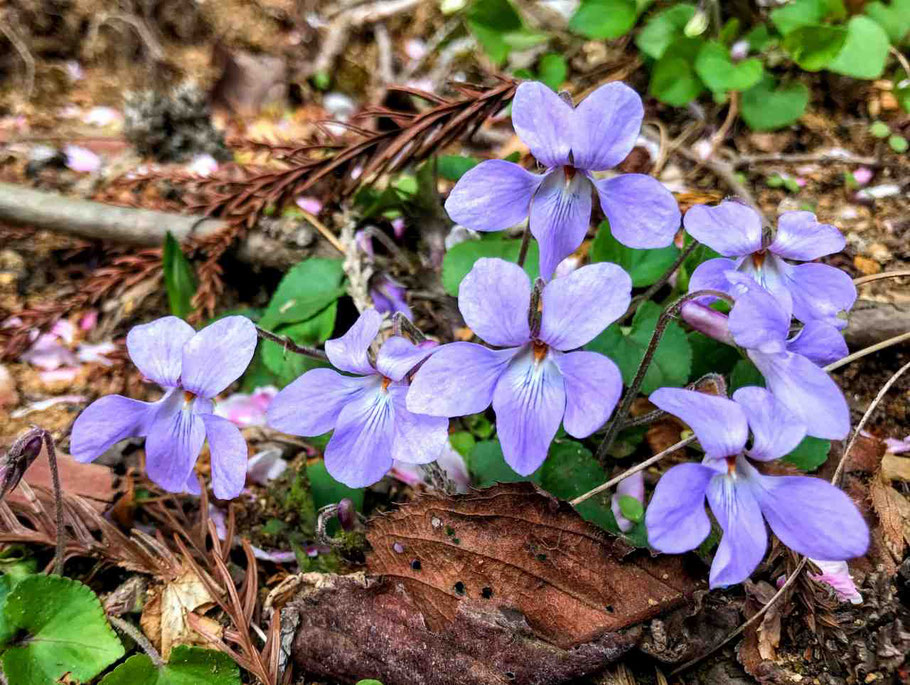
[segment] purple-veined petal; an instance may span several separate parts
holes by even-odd
[[[494,390],[492,403],[496,416],[497,433],[502,447],[504,459],[514,471],[523,476],[532,474],[545,460],[550,444],[555,436],[563,417],[566,405],[566,395],[563,379],[558,367],[548,355],[538,361],[532,349],[528,349],[514,359],[500,378]]]
[[[393,422],[393,411],[391,399],[388,394],[377,388],[374,392],[363,393],[345,405],[338,417],[333,435],[325,449],[325,464],[330,476],[352,488],[366,487],[380,480],[392,466]]]
[[[752,446],[746,453],[753,459],[765,461],[779,458],[791,453],[806,435],[806,428],[802,420],[791,412],[765,388],[751,386],[738,389],[733,395],[733,400],[743,408],[753,436]]]
[[[532,196],[541,183],[544,176],[533,174],[516,164],[502,160],[487,160],[465,173],[454,187],[445,203],[446,211],[455,223],[477,231],[499,231],[521,223],[529,214]]]
[[[566,432],[577,438],[583,438],[589,436],[603,425],[612,413],[621,394],[623,385],[620,371],[614,362],[599,353],[588,351],[578,351],[565,354],[552,354],[564,380],[566,399],[566,406],[563,421]]]
[[[366,392],[377,389],[381,383],[379,376],[354,377],[344,376],[331,369],[320,368],[308,371],[280,391],[272,401],[267,412],[267,426],[292,435],[311,436],[321,435],[333,429],[340,413],[346,404],[357,399]]]
[[[186,484],[205,441],[205,427],[201,416],[195,412],[192,405],[185,402],[182,393],[176,392],[169,396],[149,427],[145,445],[147,474],[152,481],[168,492],[182,492]]]
[[[683,219],[684,228],[692,237],[726,257],[737,257],[747,255],[760,250],[762,245],[762,224],[760,215],[753,209],[737,201],[723,201],[718,206],[695,205],[688,210]]]
[[[714,339],[729,345],[735,344],[729,329],[729,319],[727,315],[713,309],[698,302],[686,302],[680,310],[681,317],[696,330]]]
[[[790,211],[780,215],[775,236],[769,248],[770,251],[784,258],[802,261],[808,261],[843,250],[846,243],[845,238],[835,226],[818,222],[815,215],[808,211]]]
[[[645,513],[645,521],[649,544],[659,551],[670,554],[682,553],[696,548],[710,534],[711,524],[705,508],[705,498],[708,484],[717,473],[713,468],[700,464],[687,463],[674,466],[667,471],[658,482]]]
[[[732,259],[722,258],[714,258],[706,261],[696,267],[690,278],[688,292],[710,289],[726,293],[732,292],[732,285],[727,277],[728,273],[737,271],[738,263]],[[705,297],[696,301],[710,303],[717,298]]]
[[[531,203],[529,228],[539,244],[540,262],[540,276],[546,280],[550,278],[559,263],[577,249],[583,241],[590,224],[593,187],[584,174],[557,168],[546,175]]]
[[[512,122],[517,135],[529,148],[534,157],[546,167],[560,166],[568,163],[572,140],[571,132],[574,112],[572,106],[564,101],[551,89],[539,82],[524,82],[517,88],[512,107]]]
[[[748,275],[760,286],[772,294],[788,314],[793,311],[793,300],[789,283],[789,275],[793,267],[777,256],[766,252],[758,255],[749,256],[742,260],[738,268],[739,273]],[[737,287],[733,284],[730,289],[736,294]]]
[[[395,381],[399,381],[418,364],[438,348],[429,346],[419,346],[400,336],[393,336],[384,342],[377,355],[376,369],[383,375]]]
[[[581,267],[567,276],[550,281],[543,289],[540,339],[559,350],[571,350],[587,344],[613,322],[625,313],[630,303],[632,282],[628,274],[618,265],[606,261]]]
[[[639,471],[624,479],[617,485],[616,490],[611,499],[611,508],[619,528],[622,532],[627,532],[635,526],[634,522],[626,518],[622,513],[620,502],[622,497],[631,497],[644,504],[645,491],[643,473]]]
[[[746,415],[738,404],[726,398],[685,389],[664,387],[655,391],[649,398],[651,402],[661,409],[683,420],[694,432],[707,456],[714,458],[722,458],[740,453],[744,448],[748,435],[748,427]]]
[[[522,348],[510,348],[503,350],[493,350],[473,343],[457,342],[441,346],[420,368],[412,380],[407,397],[407,407],[410,412],[435,416],[452,417],[468,415],[483,411],[490,405],[497,382],[508,364]]]
[[[192,327],[180,318],[173,316],[167,316],[147,324],[139,325],[132,328],[127,335],[126,344],[131,359],[144,376],[164,387],[175,387],[179,384],[182,369],[183,347],[194,336],[195,332]]]
[[[148,403],[135,400],[118,395],[110,395],[98,399],[83,410],[73,425],[71,437],[71,454],[79,462],[91,462],[119,441],[132,437],[140,437],[146,434],[147,426],[153,419],[161,405],[159,402]]]
[[[672,193],[653,177],[642,174],[625,174],[595,182],[601,206],[609,221],[611,234],[624,245],[637,249],[648,249],[665,247],[671,244],[680,225],[681,216],[678,205]]]
[[[195,496],[201,495],[202,489],[199,480],[199,475],[193,470],[191,470],[186,482],[183,492]]]
[[[405,287],[386,275],[382,274],[371,282],[369,293],[376,309],[379,313],[393,315],[400,312],[409,320],[413,320],[413,313],[407,302]]]
[[[834,326],[818,321],[810,321],[792,338],[787,342],[787,350],[805,357],[821,367],[840,359],[848,354],[848,349],[842,333]]]
[[[749,277],[740,275],[741,279],[736,288],[749,288],[746,292],[736,296],[736,301],[729,315],[729,331],[738,345],[747,349],[754,349],[767,352],[776,352],[784,349],[786,338],[789,332],[790,316],[781,306],[778,300],[770,293],[762,288]]]
[[[211,398],[223,391],[232,383],[240,377],[247,368],[255,352],[257,341],[256,326],[244,316],[229,316],[214,322],[195,334],[185,345],[183,351],[183,367],[181,385],[188,390],[203,397]]]
[[[869,543],[869,530],[862,516],[848,495],[825,480],[804,476],[763,476],[743,459],[736,469],[744,474],[773,532],[787,546],[800,554],[828,561],[841,561],[865,555]]]
[[[708,485],[707,498],[715,517],[723,530],[723,534],[712,563],[709,579],[710,588],[724,587],[742,582],[750,576],[763,557],[767,547],[767,532],[760,508],[751,488],[747,487],[737,479],[727,475],[716,475]],[[737,461],[745,461],[740,456]]]
[[[480,338],[492,345],[505,347],[521,345],[529,340],[530,332],[528,323],[531,289],[529,278],[522,268],[516,264],[500,259],[482,258],[477,260],[471,270],[460,283],[458,300],[459,308],[466,323]]]
[[[407,409],[406,402],[408,387],[402,383],[391,384],[388,389],[394,409],[394,430],[392,442],[392,457],[399,461],[415,464],[425,464],[436,460],[442,455],[448,444],[448,418],[412,413]]]
[[[325,350],[331,364],[342,371],[366,376],[375,372],[370,363],[367,352],[371,343],[378,333],[382,319],[381,315],[374,309],[370,308],[361,313],[357,320],[345,334],[339,338],[328,340],[325,344]]]
[[[786,284],[792,296],[794,317],[805,323],[815,320],[820,320],[839,328],[846,327],[846,320],[837,315],[851,309],[857,297],[856,287],[847,273],[832,266],[816,263],[795,265],[788,270]]]
[[[640,132],[644,111],[641,98],[631,87],[619,82],[613,82],[601,86],[583,100],[573,112],[572,141],[573,163],[577,168],[587,170],[605,170],[615,167],[627,157],[634,146]]]
[[[231,422],[213,414],[202,414],[201,418],[205,427],[205,432],[209,445],[211,456],[211,468],[212,486],[215,497],[225,500],[232,499],[239,495],[245,483],[248,458],[248,446],[239,429]]]
[[[768,354],[749,350],[748,355],[765,378],[767,386],[779,401],[806,424],[808,435],[824,439],[839,440],[845,438],[850,429],[850,415],[848,405],[839,387],[824,371],[805,357],[791,352]]]

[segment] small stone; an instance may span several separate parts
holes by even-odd
[[[856,256],[854,259],[854,265],[859,271],[865,275],[869,275],[876,274],[882,271],[882,268],[880,264],[874,260],[870,258],[862,256]]]

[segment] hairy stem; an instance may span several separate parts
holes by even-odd
[[[62,576],[65,558],[65,539],[64,510],[62,489],[60,483],[58,465],[55,447],[53,439],[48,431],[43,430],[43,438],[48,454],[48,460],[51,472],[55,503],[56,545],[54,563],[54,574]]]
[[[519,266],[523,267],[526,259],[529,248],[531,236],[529,225],[525,227],[522,237],[517,263]]]
[[[732,298],[725,293],[708,289],[691,292],[678,299],[666,308],[659,317],[653,334],[636,373],[616,412],[608,425],[606,433],[596,453],[597,460],[602,464],[606,464],[606,456],[627,416],[632,404],[640,389],[647,371],[653,359],[661,339],[671,319],[677,315],[684,304],[695,299],[708,296],[712,296],[732,304]]]
[[[158,652],[155,648],[142,632],[132,624],[122,618],[109,614],[108,619],[115,628],[128,636],[147,654],[155,666],[160,668],[163,664],[163,660]]]
[[[286,350],[294,353],[323,361],[327,361],[327,356],[324,352],[313,347],[302,346],[295,343],[287,337],[279,335],[263,329],[257,326],[256,329],[259,338],[273,342],[280,345]]]
[[[635,298],[620,321],[620,323],[624,323],[632,317],[642,303],[648,300],[666,284],[672,276],[685,260],[701,243],[693,240],[692,244],[684,248],[664,274],[643,293]]]

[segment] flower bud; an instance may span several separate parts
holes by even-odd
[[[682,307],[680,312],[683,319],[696,330],[712,338],[730,345],[735,344],[729,329],[728,316],[711,308],[696,302],[687,302]]]
[[[698,9],[685,26],[684,31],[684,35],[689,38],[693,38],[702,34],[708,28],[708,16],[702,9]]]
[[[40,429],[31,429],[17,439],[9,449],[0,459],[0,501],[18,485],[25,473],[41,452],[44,432]]]
[[[353,529],[356,522],[356,512],[352,500],[348,498],[344,498],[338,503],[337,512],[337,518],[341,527],[345,531],[349,531]]]

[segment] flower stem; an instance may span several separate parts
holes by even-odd
[[[664,274],[643,293],[635,297],[626,312],[620,320],[620,323],[624,323],[632,317],[642,303],[648,300],[665,285],[676,271],[688,257],[701,244],[694,240],[691,244],[683,249],[678,256]]]
[[[908,331],[857,351],[834,362],[824,367],[825,371],[830,372],[868,355],[878,351],[900,343],[910,339],[910,331]]]
[[[323,361],[327,361],[327,356],[324,352],[313,347],[302,346],[295,343],[287,337],[279,335],[263,329],[257,326],[256,329],[259,338],[279,344],[286,350],[294,353]]]
[[[905,277],[910,277],[910,270],[897,270],[895,271],[885,272],[859,277],[853,280],[854,285],[856,286],[875,281],[885,279]]]
[[[596,453],[597,460],[602,464],[606,464],[606,456],[627,416],[634,400],[644,380],[645,375],[655,355],[657,348],[664,333],[672,318],[678,314],[683,305],[692,300],[703,297],[712,296],[732,304],[732,298],[725,293],[718,291],[705,289],[689,293],[681,297],[667,307],[659,317],[653,334],[636,373],[616,412],[608,425],[605,435]]]
[[[56,543],[54,563],[54,574],[62,576],[65,558],[65,538],[64,511],[63,496],[60,482],[57,457],[53,438],[48,431],[42,429],[43,438],[48,454],[48,460],[50,468],[55,501],[55,507]]]
[[[529,248],[531,236],[529,226],[526,226],[523,233],[517,263],[519,266],[523,267],[526,259]]]
[[[159,668],[163,665],[163,661],[159,653],[143,633],[132,624],[125,620],[113,615],[109,615],[108,619],[112,625],[120,631],[128,636],[147,654],[155,666]]]
[[[425,341],[426,337],[420,329],[401,312],[396,312],[392,318],[395,334],[399,335],[403,334],[411,339],[412,343],[419,344]]]

